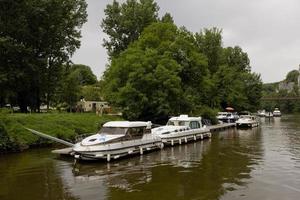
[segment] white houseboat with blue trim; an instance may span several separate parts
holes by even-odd
[[[156,135],[151,133],[151,122],[145,122],[137,121],[133,122],[125,121],[114,121],[105,123],[99,133],[88,137],[84,139],[80,142],[74,145],[73,152],[75,159],[87,160],[91,160],[106,159],[108,162],[112,159],[116,159],[123,156],[134,154],[143,154],[144,151],[149,151],[151,150],[163,148],[163,144],[160,138]]]
[[[201,117],[188,117],[188,115],[181,115],[178,117],[174,117],[170,118],[166,126],[163,126],[152,129],[152,133],[160,137],[163,143],[169,145],[179,144],[186,143],[189,141],[194,141],[199,139],[210,138],[211,136],[210,130],[204,125],[202,124]]]

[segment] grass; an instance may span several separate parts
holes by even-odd
[[[18,151],[22,150],[27,149],[34,146],[43,146],[52,144],[52,141],[46,140],[34,135],[25,129],[23,127],[28,127],[59,138],[70,141],[74,141],[75,137],[78,135],[89,133],[93,133],[97,131],[101,128],[102,124],[108,121],[120,120],[120,117],[103,115],[105,116],[98,116],[94,113],[63,113],[47,114],[43,113],[39,114],[13,114],[0,112],[0,152],[13,151]]]

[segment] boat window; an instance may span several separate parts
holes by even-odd
[[[100,133],[103,133],[113,135],[125,135],[128,129],[129,128],[117,127],[102,127],[100,131]]]
[[[130,128],[127,135],[132,138],[141,138],[143,135],[145,131],[144,132],[145,128],[146,127],[136,127],[134,128]]]
[[[168,121],[167,124],[169,126],[174,126],[176,124],[172,121]]]
[[[179,121],[178,124],[180,126],[185,126],[185,121]]]
[[[197,121],[191,121],[189,126],[190,126],[191,129],[195,129],[200,128],[200,123]]]

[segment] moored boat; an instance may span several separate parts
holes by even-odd
[[[95,134],[84,139],[80,142],[74,145],[73,152],[75,159],[88,160],[93,160],[106,159],[108,162],[112,159],[116,159],[123,156],[134,154],[143,154],[144,151],[148,151],[156,149],[163,148],[163,144],[160,138],[156,135],[151,133],[151,122],[145,122],[137,121],[133,122],[125,121],[114,121],[105,123],[99,133]]]
[[[274,112],[273,110],[273,116],[276,117],[280,117],[281,116],[281,112],[278,108],[275,108]]]
[[[190,141],[194,141],[199,139],[210,138],[211,136],[210,130],[204,125],[202,124],[201,117],[190,117],[187,115],[181,115],[179,116],[170,118],[166,126],[163,126],[152,129],[152,132],[161,138],[163,143],[169,145],[179,144],[186,143]]]
[[[239,118],[237,114],[236,113],[228,112],[218,112],[217,118],[220,122],[227,123],[233,123]]]
[[[259,126],[259,122],[256,116],[250,115],[240,115],[240,117],[236,122],[236,126],[239,127],[250,128]]]
[[[273,113],[271,112],[267,112],[265,116],[267,118],[272,118],[273,117]]]
[[[265,110],[260,110],[257,112],[259,117],[265,117],[266,115],[266,114]]]

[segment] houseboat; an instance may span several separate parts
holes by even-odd
[[[204,125],[202,124],[201,117],[190,117],[187,115],[181,115],[179,116],[170,118],[166,125],[167,126],[163,126],[152,129],[152,133],[160,137],[163,143],[167,145],[172,145],[186,143],[190,141],[195,141],[199,139],[210,138],[211,136],[210,130]]]
[[[265,110],[260,110],[257,112],[259,117],[265,117],[266,115],[266,114]]]
[[[280,117],[281,115],[281,113],[279,109],[278,108],[274,108],[276,109],[273,111],[273,116],[276,117]]]
[[[236,113],[228,112],[218,112],[217,118],[220,122],[225,123],[234,123],[239,117]]]
[[[259,126],[259,122],[256,116],[250,115],[240,115],[240,117],[236,122],[236,126],[239,127],[250,128]]]
[[[155,134],[151,134],[151,122],[131,121],[133,122],[125,121],[114,121],[105,123],[99,133],[95,134],[84,139],[80,142],[76,143],[73,148],[73,154],[75,159],[84,160],[93,160],[106,159],[108,162],[112,159],[116,159],[123,156],[134,154],[143,154],[144,151],[149,151],[151,150],[163,148],[163,144],[160,137]]]

